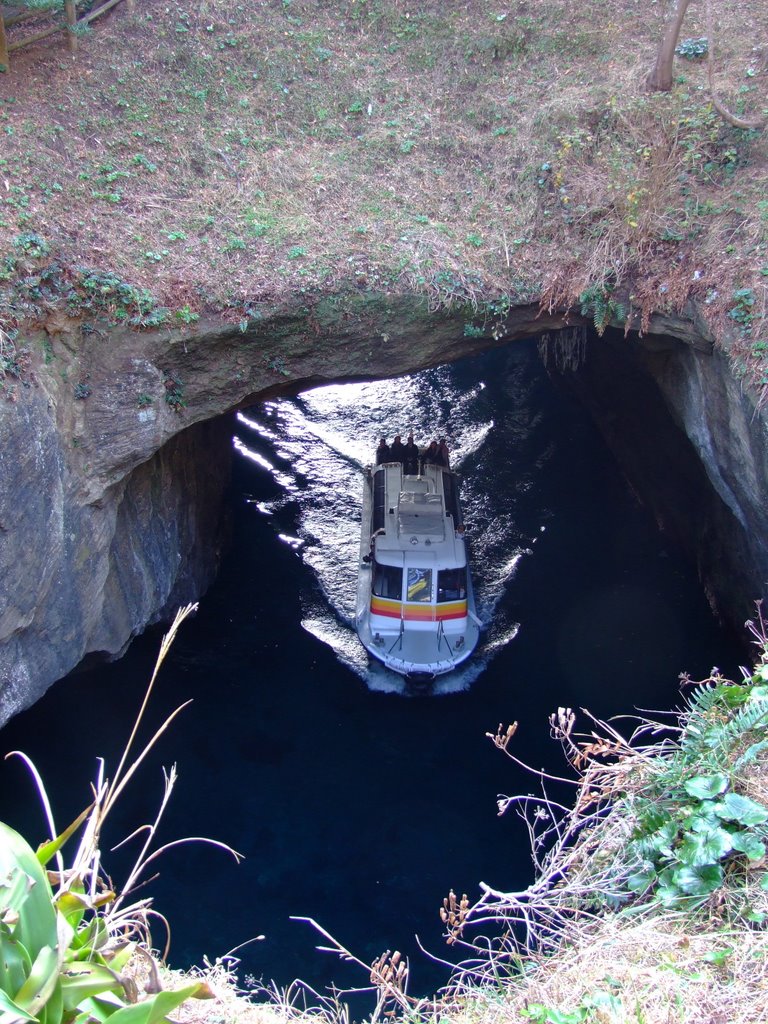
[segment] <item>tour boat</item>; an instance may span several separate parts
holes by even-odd
[[[434,678],[454,669],[471,655],[478,642],[481,623],[476,614],[467,551],[467,542],[460,508],[458,476],[448,467],[431,463],[423,464],[416,475],[406,474],[401,462],[387,462],[365,469],[356,620],[357,631],[363,645],[372,656],[419,688],[427,686]]]

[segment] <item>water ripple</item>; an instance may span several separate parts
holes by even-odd
[[[527,494],[548,461],[551,442],[539,431],[540,415],[531,400],[535,393],[526,377],[526,364],[512,358],[505,366],[505,384],[513,405],[498,422],[487,384],[457,366],[441,367],[397,379],[317,388],[296,398],[271,401],[237,416],[249,439],[236,441],[236,451],[270,472],[279,494],[265,506],[277,518],[276,533],[288,537],[316,581],[316,592],[303,596],[303,628],[332,649],[340,661],[361,677],[372,691],[404,693],[403,680],[376,663],[371,664],[356,638],[354,624],[363,467],[371,462],[378,438],[412,433],[420,446],[441,435],[447,438],[453,465],[463,474],[462,501],[472,546],[473,574],[479,613],[488,628],[477,654],[461,670],[438,682],[433,691],[436,695],[468,688],[499,649],[513,641],[520,625],[509,614],[505,602],[519,564],[535,538],[515,520],[515,495]],[[501,477],[507,485],[503,491],[497,486]]]

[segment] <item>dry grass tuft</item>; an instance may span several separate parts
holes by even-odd
[[[501,990],[468,988],[460,995],[464,1005],[456,1008],[451,1024],[496,1024],[524,1020],[594,1021],[603,1024],[668,1024],[672,1021],[688,1024],[752,1024],[765,1019],[765,1006],[768,995],[768,939],[764,932],[729,931],[716,928],[692,932],[686,920],[668,914],[633,924],[610,917],[582,933],[580,944],[565,947],[557,957],[527,963],[524,980]],[[561,1017],[546,1016],[543,1008],[561,1013]]]

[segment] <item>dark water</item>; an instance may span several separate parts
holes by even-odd
[[[365,962],[394,947],[413,956],[411,992],[428,992],[443,983],[446,972],[417,952],[415,934],[439,956],[446,956],[437,909],[450,888],[477,897],[479,880],[507,890],[525,887],[532,871],[523,823],[496,815],[497,793],[536,792],[536,782],[496,751],[484,734],[518,719],[514,753],[536,766],[562,770],[559,748],[548,737],[547,716],[560,705],[586,706],[599,716],[679,705],[678,673],[705,677],[713,665],[734,673],[740,654],[715,623],[690,571],[638,506],[585,415],[553,387],[538,362],[534,345],[519,344],[486,356],[393,382],[326,389],[254,409],[236,425],[235,546],[196,617],[185,624],[161,674],[152,719],[189,697],[194,700],[160,744],[114,819],[115,838],[152,817],[161,797],[161,766],[177,762],[180,778],[162,833],[166,840],[193,833],[223,839],[247,856],[239,867],[218,851],[193,846],[168,853],[150,890],[173,925],[171,960],[178,967],[220,955],[262,932],[267,938],[242,950],[242,973],[286,983],[299,976],[315,986],[365,984],[366,976],[313,948],[321,939],[290,915],[314,917]],[[420,441],[445,431],[464,477],[463,500],[471,534],[479,609],[487,625],[482,649],[465,671],[441,681],[434,698],[403,697],[400,678],[369,667],[352,631],[359,522],[360,471],[378,435],[412,428]],[[69,678],[0,733],[0,750],[22,748],[35,759],[52,792],[60,827],[82,807],[100,755],[113,770],[158,649],[160,631],[151,630],[116,664]],[[44,833],[33,790],[19,762],[0,766],[0,816],[36,839]],[[106,856],[119,884],[124,858]]]

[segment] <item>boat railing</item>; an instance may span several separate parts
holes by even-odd
[[[443,620],[439,620],[437,635],[437,649],[440,650],[441,644],[444,640],[450,654],[453,658],[454,653],[446,634]]]
[[[401,618],[399,632],[392,645],[389,649],[387,653],[391,653],[399,643],[401,650],[402,646],[403,639],[405,622],[403,618]]]

